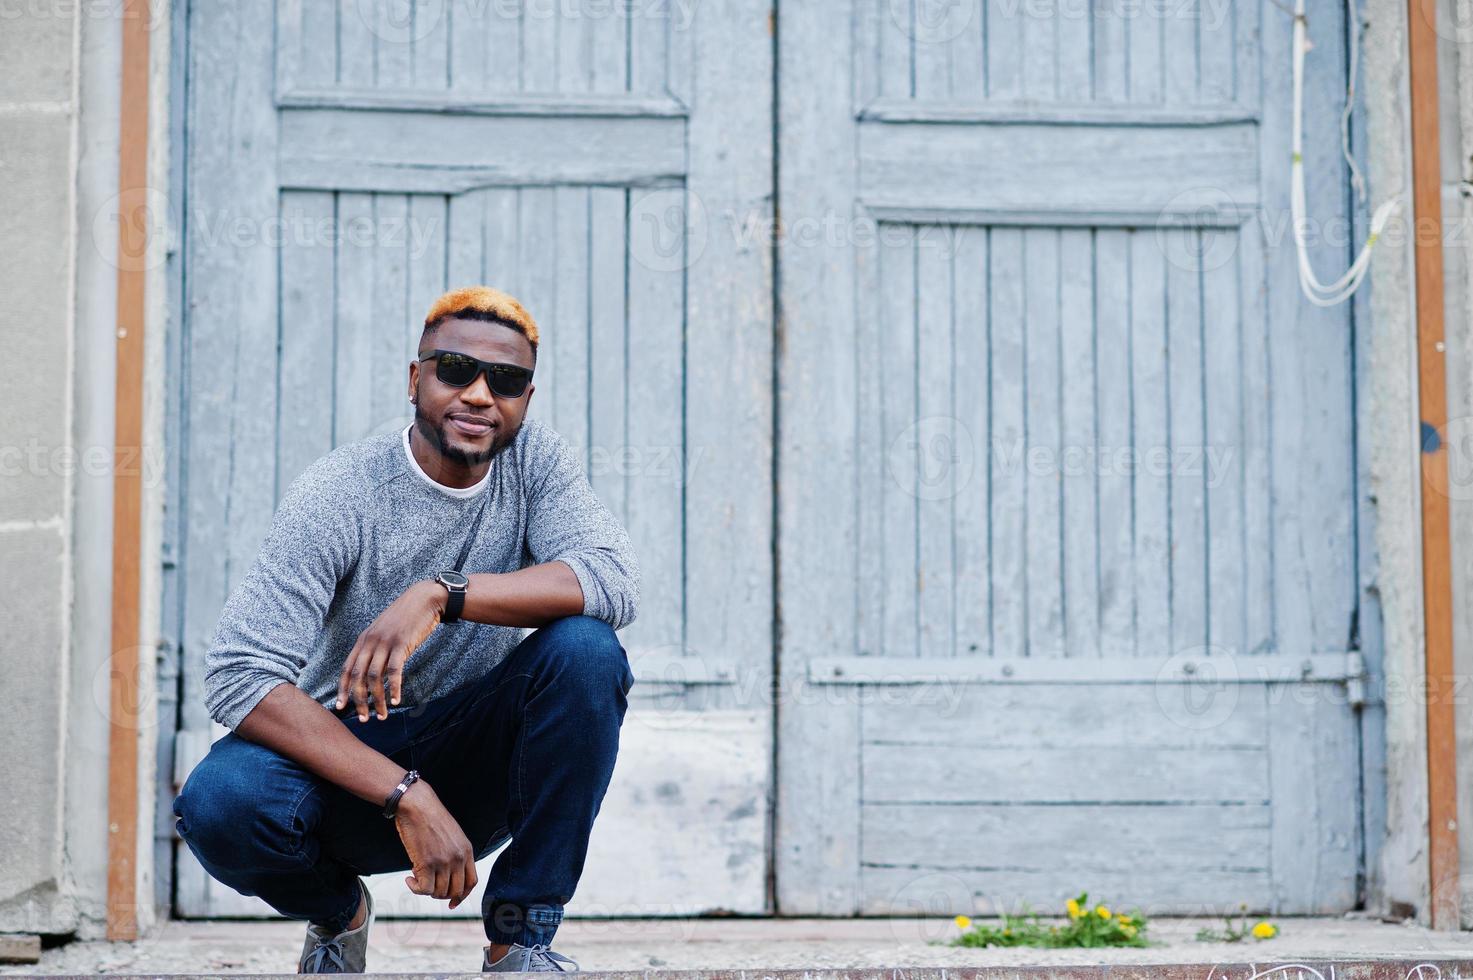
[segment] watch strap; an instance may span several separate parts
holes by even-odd
[[[441,616],[441,623],[453,623],[458,621],[463,610],[466,592],[465,588],[453,588],[447,585],[448,596],[445,608]]]

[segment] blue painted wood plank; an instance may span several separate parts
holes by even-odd
[[[278,253],[280,260],[279,353],[276,359],[279,390],[275,456],[276,500],[306,467],[333,448],[334,390],[332,382],[324,383],[323,365],[334,363],[335,251],[332,236],[320,234],[321,229],[333,227],[337,219],[334,195],[322,192],[283,193],[280,204],[285,227],[314,230],[303,235],[286,235]]]
[[[883,580],[883,651],[886,656],[918,656],[918,581],[916,412],[917,372],[916,248],[914,238],[902,226],[881,239],[879,261],[881,319],[879,337],[883,375],[878,404],[886,466],[885,480],[881,481],[883,533],[881,573]]]
[[[922,227],[916,245],[916,394],[913,423],[917,557],[915,586],[917,593],[917,653],[923,650],[945,657],[955,654],[954,559],[955,535],[954,512],[960,464],[953,375],[955,324],[952,259],[948,228]]]
[[[385,327],[373,315],[375,242],[374,203],[371,195],[354,193],[337,194],[338,220],[344,234],[336,249],[336,293],[333,317],[335,332],[335,392],[333,443],[338,445],[366,437],[386,421],[374,417],[374,334]],[[401,404],[400,416],[407,417],[411,411],[406,398]]]
[[[1136,654],[1143,655],[1168,654],[1171,640],[1170,536],[1169,513],[1169,411],[1167,369],[1166,262],[1154,234],[1144,231],[1131,233],[1131,363],[1133,418],[1132,445],[1139,468],[1134,480],[1135,529],[1134,536]]]
[[[955,329],[953,375],[958,463],[956,494],[953,499],[954,522],[956,631],[955,648],[956,656],[988,656],[992,654],[990,616],[989,461],[992,457],[989,409],[989,235],[984,228],[957,227],[953,268],[955,299]]]
[[[996,229],[991,233],[990,346],[991,497],[990,501],[992,649],[995,656],[1018,657],[1027,655],[1028,602],[1026,580],[1029,549],[1026,519],[1025,362],[1024,233],[1015,229]]]
[[[1097,443],[1101,456],[1098,487],[1100,655],[1107,657],[1129,657],[1135,653],[1134,472],[1131,460],[1133,403],[1131,234],[1122,230],[1099,230],[1095,237],[1095,320],[1097,369],[1096,415]]]
[[[1097,334],[1093,306],[1096,283],[1094,275],[1094,236],[1088,229],[1067,229],[1060,232],[1060,300],[1061,360],[1060,398],[1062,415],[1061,450],[1059,464],[1062,499],[1062,565],[1065,656],[1099,657],[1100,650],[1100,593],[1098,575],[1101,525],[1098,520],[1099,488],[1097,445],[1098,408],[1096,358]]]
[[[1024,365],[1025,443],[1027,454],[1023,460],[1025,486],[1027,649],[1029,656],[1062,657],[1064,648],[1061,489],[1059,466],[1062,450],[1061,438],[1060,317],[1059,303],[1061,279],[1058,230],[1044,228],[1025,231],[1025,318]]]
[[[1165,242],[1168,368],[1169,440],[1166,467],[1168,471],[1171,627],[1169,638],[1173,654],[1206,644],[1207,593],[1206,564],[1208,530],[1205,518],[1206,495],[1202,461],[1205,440],[1202,337],[1203,323],[1200,265],[1202,233],[1188,229],[1168,229],[1157,236]]]

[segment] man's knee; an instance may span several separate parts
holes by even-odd
[[[592,679],[613,678],[626,693],[633,680],[626,653],[615,631],[606,621],[584,615],[575,615],[552,621],[535,631],[536,645],[540,655],[581,677]]]
[[[221,858],[241,851],[292,850],[290,839],[304,816],[305,795],[299,777],[305,776],[287,760],[273,751],[231,734],[213,745],[206,757],[191,771],[173,804],[176,831],[199,855]]]

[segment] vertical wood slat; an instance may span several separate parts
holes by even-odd
[[[1235,31],[1238,14],[1236,8],[1249,5],[1233,3],[1217,4],[1203,0],[1196,25],[1200,55],[1198,68],[1199,86],[1196,100],[1205,104],[1225,104],[1234,101],[1237,50]]]
[[[1168,7],[1157,8],[1146,16],[1150,19],[1159,19],[1163,36],[1164,101],[1170,104],[1191,104],[1197,101],[1199,82],[1198,48],[1199,38],[1198,30],[1202,0],[1188,0]]]
[[[410,215],[408,198],[402,195],[374,195],[375,240],[374,244],[372,362],[372,426],[376,430],[402,415],[407,391],[407,358],[404,332],[413,315],[409,305],[410,274],[407,238],[393,233],[407,229]]]
[[[1100,528],[1097,524],[1098,488],[1096,371],[1095,366],[1096,327],[1093,308],[1094,242],[1091,230],[1067,229],[1060,233],[1060,282],[1062,447],[1059,463],[1062,506],[1064,653],[1070,656],[1098,657],[1100,640],[1098,562]]]
[[[955,334],[952,373],[958,448],[967,464],[959,473],[953,499],[955,564],[954,601],[956,612],[955,651],[958,656],[992,655],[989,601],[990,575],[988,466],[992,456],[988,417],[989,271],[988,233],[985,228],[959,228],[953,265]]]
[[[1193,460],[1204,444],[1201,283],[1199,265],[1201,235],[1197,229],[1170,229],[1161,232],[1166,257],[1168,444],[1163,462],[1167,473],[1169,528],[1169,571],[1171,612],[1170,653],[1202,647],[1206,641],[1207,584],[1203,562],[1210,545],[1204,514],[1205,496],[1200,459]]]
[[[988,455],[991,468],[990,519],[991,588],[990,597],[993,655],[1012,657],[1027,655],[1026,563],[1028,552],[1025,515],[1026,459],[1024,408],[1025,293],[1024,232],[1014,228],[997,228],[990,235],[991,276],[989,414],[992,437]]]
[[[1095,320],[1098,383],[1095,405],[1098,446],[1104,456],[1098,481],[1099,654],[1108,657],[1130,656],[1136,653],[1133,472],[1128,453],[1133,450],[1132,417],[1134,382],[1132,371],[1133,278],[1131,272],[1131,233],[1118,230],[1099,230],[1096,235],[1094,280],[1096,285]]]
[[[1353,427],[1350,331],[1346,329],[1344,309],[1314,307],[1300,292],[1292,243],[1268,252],[1268,330],[1274,558],[1275,639],[1281,649],[1312,651],[1343,649],[1348,642],[1358,593],[1354,564]],[[1339,118],[1344,96],[1344,77],[1340,69],[1315,71],[1307,67],[1304,92],[1304,161],[1308,213],[1323,227],[1346,219],[1345,170],[1340,154]],[[1264,200],[1287,200],[1289,172],[1282,162],[1289,154],[1292,79],[1288,73],[1264,72],[1260,158]],[[1344,9],[1332,4],[1317,12],[1313,28],[1315,48],[1307,61],[1338,66],[1344,64]],[[1292,18],[1266,17],[1261,51],[1266,64],[1289,64],[1292,36]],[[1310,260],[1317,269],[1344,269],[1352,246],[1321,241],[1310,246]]]
[[[777,711],[778,805],[774,819],[777,908],[823,915],[851,915],[860,906],[859,707],[852,698],[826,698],[804,681],[805,662],[828,651],[856,651],[854,580],[832,572],[854,561],[854,513],[836,504],[853,492],[859,460],[852,420],[874,407],[858,404],[854,371],[827,369],[835,351],[851,345],[857,312],[856,271],[850,247],[778,249],[778,279],[783,285],[778,349],[788,368],[777,375],[780,426],[776,468],[782,477],[777,499],[780,595],[774,595],[783,621],[781,687],[803,711]],[[842,42],[853,23],[842,5],[818,4],[804,7],[779,6],[778,133],[804,133],[802,140],[784,141],[776,191],[780,200],[799,202],[810,215],[832,216],[842,228],[858,217],[853,54]],[[815,769],[809,762],[822,753],[826,764]],[[826,815],[820,825],[811,818],[816,812]]]
[[[1060,10],[1055,16],[1056,35],[1054,57],[1057,75],[1056,98],[1066,103],[1081,104],[1092,101],[1094,91],[1095,59],[1093,18],[1088,14],[1090,0]]]
[[[410,4],[412,20],[412,35],[411,48],[413,85],[416,89],[442,91],[451,87],[451,45],[452,21],[456,12],[452,1],[439,4]]]
[[[539,186],[522,188],[519,192],[518,235],[512,246],[516,249],[519,274],[517,297],[535,318],[548,319],[555,314],[558,289],[557,278],[557,259],[556,188]],[[540,344],[536,372],[539,397],[534,397],[527,416],[541,419],[560,429],[558,411],[562,384],[560,350],[556,343]]]
[[[263,243],[210,242],[194,235],[185,242],[187,268],[184,307],[190,322],[184,355],[189,365],[184,457],[187,461],[183,553],[188,563],[183,612],[184,677],[180,711],[183,729],[200,734],[213,728],[204,704],[202,663],[222,605],[253,556],[273,511],[275,468],[260,461],[274,460],[276,305],[260,301],[277,293],[277,256]],[[205,5],[191,12],[189,119],[214,119],[214,125],[197,127],[191,135],[186,171],[192,206],[265,227],[277,216],[278,198],[272,167],[276,152],[272,7],[268,5]],[[212,881],[196,862],[182,862],[176,880],[181,905],[204,908]]]
[[[497,5],[479,0],[446,0],[446,14],[449,25],[447,64],[448,87],[452,92],[469,93],[486,91],[488,21],[495,16],[493,12]]]
[[[407,315],[400,330],[403,339],[403,370],[407,373],[407,365],[417,357],[425,317],[435,300],[446,289],[447,199],[439,195],[412,195],[409,200],[409,220],[404,233],[404,244],[410,272]]]
[[[521,5],[521,48],[523,55],[521,70],[521,83],[524,91],[536,93],[549,93],[557,91],[559,76],[558,54],[559,50],[558,35],[564,25],[559,22],[556,5],[527,2]]]
[[[984,28],[983,19],[986,0],[965,0],[965,15],[959,15],[955,36],[948,42],[949,62],[949,83],[947,88],[949,99],[961,102],[974,102],[986,99],[984,75]]]
[[[484,264],[484,194],[475,191],[452,196],[448,202],[446,219],[448,225],[447,288],[453,289],[482,283]]]
[[[1059,94],[1059,79],[1058,18],[1036,16],[1023,4],[1016,8],[1021,30],[1020,54],[1023,98],[1032,101],[1048,102],[1056,100]]]
[[[1240,330],[1238,250],[1242,241],[1239,229],[1224,233],[1202,232],[1202,236],[1226,235],[1203,249],[1202,292],[1205,433],[1203,461],[1208,537],[1207,587],[1209,591],[1207,644],[1236,656],[1250,652],[1244,642],[1245,611],[1242,569],[1247,558],[1244,552],[1244,476],[1243,375]],[[1220,251],[1230,244],[1232,249],[1224,256]]]
[[[374,416],[374,335],[382,326],[375,316],[373,306],[376,227],[373,218],[374,201],[370,194],[340,192],[337,196],[337,215],[344,235],[336,250],[336,286],[333,311],[334,395],[332,443],[338,445],[367,437],[380,425],[388,423]],[[408,415],[410,407],[405,403],[400,414]]]
[[[852,562],[855,571],[853,609],[858,655],[886,654],[888,639],[885,597],[888,589],[887,530],[886,509],[894,483],[888,439],[889,423],[885,412],[886,398],[893,398],[894,386],[887,383],[886,330],[904,330],[904,323],[895,321],[887,298],[886,277],[888,267],[900,260],[887,246],[882,235],[873,247],[856,249],[855,266],[856,287],[860,296],[874,297],[874,301],[856,304],[855,359],[853,369],[857,411],[853,426],[856,464],[855,493],[855,544]]]
[[[1025,411],[1023,468],[1025,488],[1026,561],[1027,656],[1060,656],[1063,652],[1063,611],[1061,485],[1058,470],[1061,449],[1060,322],[1059,231],[1048,227],[1024,231],[1026,278],[1024,364]],[[1035,453],[1042,464],[1029,464]]]
[[[484,20],[482,40],[484,44],[482,62],[485,91],[516,93],[523,89],[523,5],[490,3],[485,6],[488,12]]]
[[[880,8],[878,19],[877,49],[874,54],[878,64],[879,95],[890,98],[910,98],[915,95],[913,41],[909,22],[915,11],[909,3],[887,4]]]
[[[1128,101],[1135,104],[1161,103],[1164,99],[1163,26],[1162,18],[1153,12],[1125,19],[1129,69],[1127,80]]]
[[[915,242],[916,274],[916,395],[911,432],[914,448],[917,557],[915,583],[919,632],[911,653],[941,656],[954,656],[954,507],[961,459],[957,445],[959,434],[951,372],[954,359],[954,322],[951,241],[954,228],[929,227],[918,230]]]
[[[1167,386],[1167,325],[1164,306],[1165,288],[1165,259],[1154,236],[1147,232],[1131,232],[1131,372],[1133,391],[1133,419],[1132,445],[1142,465],[1134,481],[1134,556],[1136,619],[1136,655],[1159,656],[1169,652],[1162,647],[1170,643],[1169,483],[1160,461],[1169,448]]]
[[[560,373],[559,384],[544,396],[552,399],[558,430],[571,445],[586,453],[589,442],[589,416],[588,403],[590,383],[588,304],[589,191],[581,187],[560,187],[555,190],[556,294],[554,306],[545,312],[548,332],[543,345],[555,349]]]
[[[661,188],[631,195],[628,223],[628,345],[630,370],[636,373],[640,383],[630,385],[625,396],[629,414],[628,445],[632,454],[627,480],[628,531],[640,556],[642,571],[641,616],[624,631],[629,643],[680,646],[683,642],[684,576],[684,496],[679,477],[683,471],[683,258],[685,243],[685,205],[683,188]]]
[[[1121,103],[1128,101],[1129,60],[1127,25],[1129,18],[1104,15],[1094,17],[1094,97],[1100,101],[1111,103]],[[1104,7],[1107,13],[1111,8],[1106,0],[1093,0],[1097,7]]]
[[[986,60],[985,71],[987,97],[991,99],[1008,100],[1024,98],[1024,21],[1021,6],[1008,0],[981,0],[986,6],[985,36],[984,40]]]
[[[591,380],[589,415],[589,480],[599,497],[621,521],[627,522],[626,483],[614,463],[626,440],[627,399],[626,326],[626,233],[625,221],[627,192],[619,188],[592,188],[590,192],[591,251],[589,258],[588,286],[591,312],[589,358],[596,367]]]
[[[336,36],[335,41],[338,51],[337,82],[343,86],[353,88],[372,88],[376,83],[376,54],[374,38],[364,14],[364,6],[357,0],[338,0],[335,19]]]
[[[279,391],[275,444],[275,500],[309,464],[332,449],[335,400],[333,380],[335,376],[334,312],[336,303],[335,250],[332,238],[325,240],[312,233],[305,237],[287,235],[278,251],[280,284],[278,380]],[[338,220],[332,192],[283,192],[280,205],[285,228],[319,229]]]
[[[917,642],[918,558],[915,436],[917,359],[916,350],[916,247],[912,236],[895,235],[895,241],[882,241],[879,256],[881,321],[879,327],[879,342],[884,372],[876,405],[886,466],[881,486],[882,556],[879,570],[883,583],[883,653],[888,656],[914,656]]]

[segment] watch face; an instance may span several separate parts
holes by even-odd
[[[439,574],[438,579],[441,583],[447,586],[459,589],[465,589],[468,585],[468,579],[463,573],[453,571],[444,571]]]

